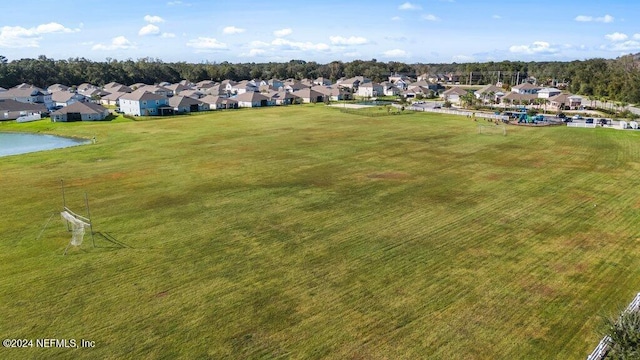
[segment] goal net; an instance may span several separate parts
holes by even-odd
[[[506,126],[504,125],[484,125],[478,124],[478,134],[494,134],[506,136],[507,134]]]
[[[69,245],[80,246],[83,240],[85,232],[85,228],[90,228],[91,224],[87,218],[75,214],[66,208],[65,210],[61,212],[61,216],[64,221],[66,221],[68,227],[72,233],[72,237]]]

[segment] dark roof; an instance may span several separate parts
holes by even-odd
[[[45,112],[47,111],[46,107],[42,104],[35,104],[19,102],[15,100],[11,99],[0,99],[0,111],[14,112],[15,111],[38,111]]]

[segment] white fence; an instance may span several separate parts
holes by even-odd
[[[407,109],[417,111],[429,112],[447,114],[454,115],[465,116],[469,117],[475,115],[476,118],[490,119],[497,120],[503,120],[508,121],[509,117],[505,115],[500,115],[478,112],[463,111],[448,109],[438,109],[432,108],[411,106]]]
[[[20,123],[25,122],[27,122],[39,120],[41,119],[41,115],[39,114],[30,114],[32,115],[27,115],[21,116],[16,119],[16,121]]]
[[[596,128],[596,124],[594,123],[575,122],[570,122],[566,124],[568,127],[583,128]]]
[[[608,351],[611,340],[610,336],[605,336],[591,354],[587,356],[587,360],[603,360]],[[624,312],[636,311],[640,311],[640,293],[638,293],[633,300],[628,306]]]

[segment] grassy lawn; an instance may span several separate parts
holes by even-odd
[[[0,358],[99,358],[490,359],[582,359],[598,344],[602,316],[614,314],[640,292],[640,246],[638,234],[640,213],[640,133],[590,129],[508,127],[508,136],[477,134],[475,123],[466,118],[427,113],[375,118],[342,113],[337,109],[306,105],[293,107],[229,111],[136,122],[121,118],[114,122],[0,124],[0,131],[27,131],[96,138],[98,144],[1,158],[0,237],[0,333],[3,338],[70,338],[96,341],[93,349],[0,349]],[[82,246],[61,255],[70,237],[57,214],[36,242],[46,220],[61,207],[60,179],[65,179],[67,204],[82,213],[87,191],[97,236],[95,249],[88,234]],[[104,234],[131,247],[121,248],[103,238]]]

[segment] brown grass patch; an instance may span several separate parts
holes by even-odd
[[[382,172],[380,173],[372,173],[367,175],[367,178],[374,179],[399,180],[404,179],[411,177],[409,176],[411,175],[403,172]]]

